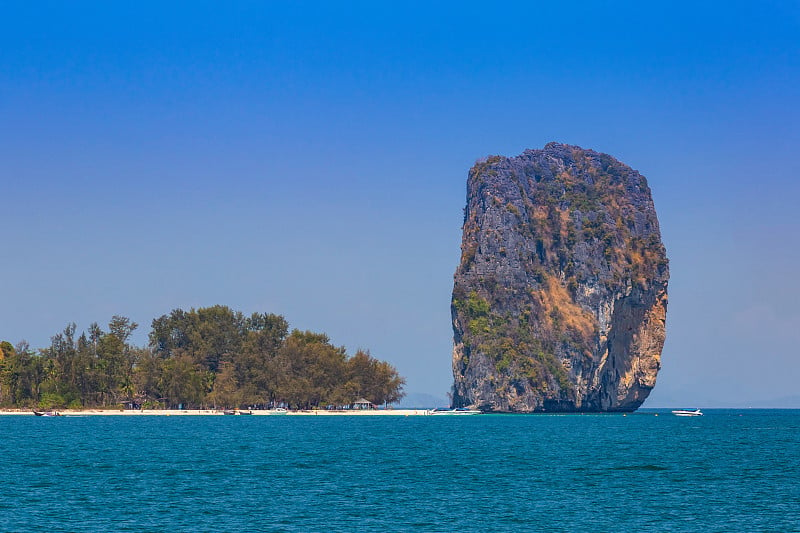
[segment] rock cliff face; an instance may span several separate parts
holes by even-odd
[[[514,158],[494,156],[478,161],[469,173],[461,258],[456,272],[451,308],[454,332],[454,407],[473,406],[499,412],[576,411],[632,411],[641,405],[655,384],[664,340],[667,300],[668,264],[649,187],[644,176],[610,156],[575,146],[551,143],[542,150],[529,150]]]

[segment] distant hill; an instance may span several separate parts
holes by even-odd
[[[762,399],[740,399],[735,401],[714,399],[709,397],[702,397],[687,392],[684,396],[678,395],[674,395],[660,396],[658,400],[652,402],[649,400],[642,406],[646,408],[692,408],[696,407],[713,409],[714,408],[733,408],[737,409],[756,408],[765,408],[772,409],[777,408],[800,409],[800,395],[793,395],[774,398]],[[679,398],[690,398],[688,400]]]
[[[791,396],[786,396],[778,398],[755,401],[748,405],[746,407],[763,408],[800,408],[800,395],[793,395]]]
[[[402,408],[426,408],[447,407],[450,405],[450,401],[444,396],[440,396],[424,393],[407,393],[396,406]]]

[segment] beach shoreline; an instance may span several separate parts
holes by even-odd
[[[240,414],[259,416],[425,416],[429,414],[429,410],[425,409],[365,409],[363,410],[289,410],[283,413],[267,410],[240,410]],[[58,412],[62,416],[222,416],[226,414],[220,409],[190,409],[182,410],[170,409],[158,410],[106,409],[57,409],[52,411]],[[1,409],[0,416],[7,415],[34,416],[33,410],[27,409]]]

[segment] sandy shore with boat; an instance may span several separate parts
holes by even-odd
[[[425,409],[366,409],[362,410],[291,410],[281,413],[268,410],[241,410],[239,414],[246,414],[256,416],[425,416],[429,414],[429,410]],[[63,416],[222,416],[226,413],[222,410],[153,410],[87,409],[83,410],[57,409],[58,413]],[[15,409],[0,410],[0,415],[24,415],[35,416],[32,410]]]

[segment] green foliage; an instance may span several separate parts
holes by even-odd
[[[0,361],[7,357],[11,357],[15,355],[15,350],[13,346],[10,342],[6,341],[2,341],[0,344]]]
[[[553,379],[562,391],[572,390],[567,373],[560,361],[555,354],[555,345],[551,342],[533,335],[531,328],[534,313],[531,308],[524,309],[517,315],[502,315],[492,312],[488,301],[472,290],[466,298],[454,299],[453,304],[467,323],[465,338],[466,343],[491,358],[498,373],[529,380],[538,387],[546,388],[549,379]],[[554,306],[547,316],[556,329],[561,329],[562,316],[558,306]],[[465,367],[470,359],[461,362]]]
[[[468,321],[468,330],[472,335],[477,336],[481,334],[485,334],[490,332],[490,326],[488,317],[482,316]]]
[[[490,306],[488,301],[480,296],[473,290],[465,299],[453,299],[453,305],[466,320],[468,331],[474,336],[489,333],[491,329],[490,314]]]
[[[242,313],[233,311],[226,306],[217,305],[208,308],[192,309],[188,312],[178,309],[174,310],[168,315],[163,315],[153,321],[150,336],[151,347],[162,357],[167,358],[178,352],[192,357],[193,362],[212,372],[216,372],[221,361],[225,360],[229,355],[240,351],[242,341],[246,334],[248,323]]]
[[[375,403],[392,403],[402,398],[404,381],[393,367],[360,350],[350,359],[343,347],[334,347],[326,334],[295,330],[290,335],[287,321],[280,315],[255,313],[247,317],[224,306],[188,310],[177,309],[154,320],[148,348],[136,347],[128,342],[138,324],[122,316],[113,316],[105,333],[95,322],[87,332],[76,336],[76,326],[72,323],[51,339],[51,345],[35,354],[25,343],[14,349],[8,342],[0,343],[0,405],[49,408],[104,407],[134,404],[151,408],[269,406],[281,405],[307,408],[347,405],[363,396]]]
[[[50,393],[43,393],[37,405],[40,409],[50,409],[60,407],[64,407],[66,404],[65,399],[60,395],[56,393],[48,392]]]
[[[474,318],[488,317],[490,310],[490,304],[486,299],[482,298],[475,291],[471,291],[466,300],[461,304],[457,304],[463,306],[459,310],[466,314],[467,317]]]

